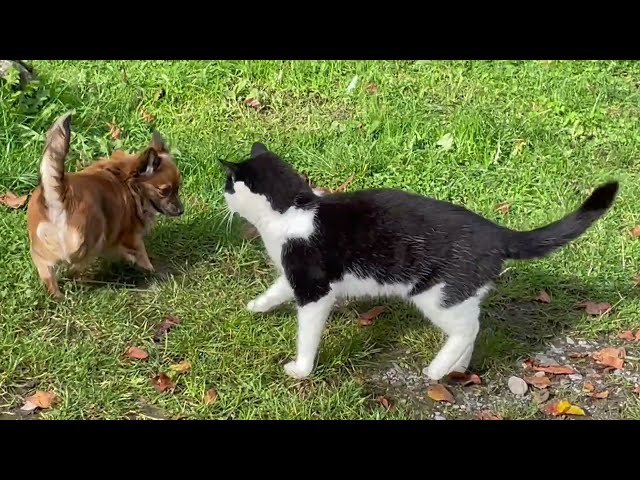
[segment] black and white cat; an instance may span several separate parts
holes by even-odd
[[[597,188],[578,210],[547,226],[526,232],[515,231],[498,225],[460,206],[395,189],[379,189],[317,196],[296,171],[259,142],[252,146],[251,158],[240,163],[221,161],[227,173],[224,197],[231,212],[241,215],[258,229],[268,253],[278,270],[279,277],[263,294],[247,303],[251,312],[265,312],[291,300],[297,303],[298,325],[297,356],[283,368],[293,378],[306,378],[312,372],[325,323],[336,300],[343,297],[398,296],[411,302],[448,336],[446,342],[428,367],[427,373],[431,380],[438,380],[453,371],[465,371],[469,364],[479,327],[480,304],[499,274],[505,259],[529,259],[542,257],[576,238],[605,213],[614,201],[618,188],[618,182],[607,183]]]

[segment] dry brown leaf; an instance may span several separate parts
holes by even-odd
[[[535,387],[540,389],[544,389],[548,388],[551,384],[551,382],[549,378],[545,376],[535,376],[531,377],[525,377],[524,380],[529,384]]]
[[[358,319],[360,326],[369,326],[373,324],[375,319],[381,315],[385,310],[385,306],[376,306],[368,311],[359,315]]]
[[[38,408],[42,409],[46,409],[50,408],[57,398],[56,394],[52,392],[36,391],[35,394],[30,396],[25,399],[25,404],[21,408],[22,411],[32,411]]]
[[[113,140],[117,140],[121,138],[121,130],[118,126],[113,123],[108,123],[107,125],[110,129],[109,133],[111,137]]]
[[[545,290],[541,290],[538,294],[536,298],[536,300],[547,304],[551,302],[551,297],[549,293]]]
[[[500,213],[505,214],[509,213],[510,209],[510,205],[509,203],[505,201],[506,202],[502,202],[497,205],[496,208]]]
[[[604,391],[600,392],[593,392],[588,394],[589,397],[597,399],[604,399],[608,398],[609,394],[609,392],[607,391]]]
[[[585,382],[582,389],[584,393],[585,392],[590,393],[594,391],[595,389],[594,385],[590,382]]]
[[[640,395],[640,385],[636,385],[633,391],[633,393]]]
[[[616,369],[621,369],[624,365],[624,359],[626,355],[625,349],[621,347],[619,348],[609,347],[592,353],[592,357],[598,364],[602,365]]]
[[[378,86],[374,83],[370,83],[366,86],[365,90],[366,88],[367,93],[372,94],[373,94],[377,93],[378,89]]]
[[[379,396],[377,399],[378,401],[387,411],[391,409],[392,405],[392,403],[387,397],[383,396]]]
[[[152,378],[152,384],[155,390],[161,393],[169,389],[173,389],[175,387],[175,383],[164,373],[161,373]]]
[[[611,310],[612,306],[611,304],[604,302],[583,301],[576,306],[585,308],[586,313],[590,315],[601,315],[607,313]]]
[[[628,330],[620,333],[616,336],[620,339],[623,340],[631,341],[635,339],[633,332]]]
[[[568,355],[571,358],[584,358],[589,356],[591,355],[587,352],[569,352]]]
[[[169,315],[164,319],[162,323],[157,326],[154,333],[154,339],[157,341],[167,334],[168,331],[174,326],[180,323],[180,319],[173,315]]]
[[[183,361],[178,363],[170,366],[170,369],[177,373],[183,373],[191,369],[191,364],[189,361],[185,360]]]
[[[534,365],[533,368],[534,370],[544,372],[549,374],[558,375],[567,375],[577,373],[572,367],[568,366],[552,365],[548,366],[544,365]]]
[[[551,403],[547,405],[544,409],[545,413],[555,416],[562,415],[569,415],[584,416],[585,412],[581,407],[576,406],[565,400],[560,401]]]
[[[344,192],[350,185],[353,181],[354,179],[354,175],[350,175],[341,185],[334,190],[334,192]]]
[[[134,346],[133,346],[129,348],[125,354],[128,358],[140,360],[144,360],[148,358],[149,354],[144,350]]]
[[[0,203],[8,207],[13,209],[17,209],[25,205],[28,199],[28,195],[17,196],[11,192],[7,192],[7,193],[0,195]]]
[[[244,103],[245,103],[246,106],[256,109],[259,109],[261,106],[261,104],[259,100],[255,98],[247,98]]]
[[[640,226],[635,226],[630,232],[633,237],[640,237]]]
[[[477,384],[481,384],[481,379],[477,374],[473,373],[474,374],[453,371],[453,372],[449,373],[446,379],[452,383],[460,383],[464,387],[471,385]]]
[[[533,359],[529,358],[530,359],[526,359],[522,364],[523,369],[527,370],[528,369],[532,369],[535,363]]]
[[[504,419],[500,416],[488,410],[484,410],[480,412],[479,411],[478,418],[481,420],[502,420]]]
[[[430,385],[427,391],[427,395],[433,400],[439,402],[447,402],[452,404],[455,403],[455,399],[448,389],[441,384]]]
[[[205,405],[210,405],[216,402],[218,398],[218,394],[216,390],[214,388],[208,389],[205,394],[204,401]]]
[[[143,121],[145,121],[147,123],[151,123],[155,120],[155,116],[149,112],[145,109],[142,110],[142,115]]]

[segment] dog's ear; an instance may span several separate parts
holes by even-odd
[[[225,161],[227,160],[219,159],[219,161],[226,173],[230,175],[235,182],[235,180],[236,174],[238,170],[238,166],[236,163]]]
[[[268,152],[267,148],[264,144],[257,142],[252,145],[251,152],[251,158],[255,158],[258,156]]]
[[[136,176],[148,176],[154,173],[159,167],[161,163],[161,157],[155,149],[151,147],[146,149],[140,156],[136,165]]]
[[[150,143],[150,147],[152,148],[158,152],[168,152],[166,143],[164,139],[159,132],[158,132],[154,130],[152,136],[151,142]]]

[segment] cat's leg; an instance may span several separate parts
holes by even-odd
[[[442,307],[444,284],[439,284],[413,298],[414,303],[428,318],[446,334],[447,340],[427,369],[427,375],[432,380],[438,380],[453,371],[466,370],[472,357],[475,340],[479,330],[480,304],[489,287],[483,287],[473,296],[456,305],[449,307]]]
[[[328,317],[335,302],[335,295],[329,291],[326,295],[315,301],[307,303],[303,305],[298,304],[298,325],[297,348],[296,359],[286,364],[284,368],[286,373],[293,378],[300,379],[308,377],[312,372],[316,358],[325,324]]]
[[[248,302],[247,307],[251,312],[262,313],[266,312],[280,305],[293,299],[294,295],[293,291],[284,275],[282,275],[260,296]]]

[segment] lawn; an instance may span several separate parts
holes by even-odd
[[[633,279],[639,271],[640,243],[629,231],[640,222],[640,62],[407,62],[230,61],[220,62],[37,62],[32,62],[41,79],[22,93],[0,84],[0,192],[29,193],[36,185],[44,133],[56,116],[74,109],[72,146],[66,169],[75,170],[115,148],[142,149],[155,127],[168,139],[184,177],[185,215],[178,219],[162,219],[147,241],[147,250],[162,275],[146,275],[128,266],[97,261],[87,282],[62,281],[63,301],[48,300],[29,259],[24,209],[0,208],[0,418],[17,418],[25,397],[38,390],[55,392],[59,401],[36,417],[51,419],[187,418],[192,419],[361,419],[402,418],[471,418],[478,413],[467,399],[478,395],[479,405],[507,418],[546,418],[537,391],[517,398],[506,387],[509,375],[526,376],[521,361],[540,352],[558,353],[560,363],[573,362],[584,377],[594,373],[611,394],[609,400],[596,400],[581,393],[581,384],[555,376],[550,400],[564,398],[582,406],[590,418],[640,418],[640,397],[632,392],[638,379],[639,342],[618,340],[619,331],[640,329],[640,300]],[[247,302],[265,289],[274,278],[260,241],[242,238],[242,221],[226,222],[219,157],[235,161],[248,154],[252,141],[262,141],[322,187],[336,187],[353,175],[349,188],[398,187],[460,204],[514,229],[536,228],[573,210],[599,182],[619,178],[622,188],[612,211],[576,242],[543,261],[509,263],[495,292],[487,298],[472,368],[483,380],[477,387],[449,386],[459,405],[445,405],[429,400],[421,373],[441,345],[442,335],[407,306],[392,300],[363,301],[340,306],[330,318],[313,378],[300,383],[286,377],[281,366],[295,353],[296,320],[292,307],[256,317],[244,309]],[[595,347],[625,345],[627,357],[623,372],[603,371],[587,359],[567,359],[571,343]],[[357,314],[377,305],[386,305],[386,312],[369,327],[358,325]],[[590,316],[575,304],[587,300],[611,303],[610,313]],[[161,372],[175,376],[176,387],[161,393],[154,389],[150,379]],[[171,314],[181,322],[155,343],[154,328]],[[149,352],[144,362],[123,355],[133,345]],[[177,375],[170,366],[186,360],[192,367]],[[551,294],[550,304],[534,300],[543,288]],[[214,402],[204,399],[211,388],[218,394]],[[496,206],[507,201],[509,212]]]

